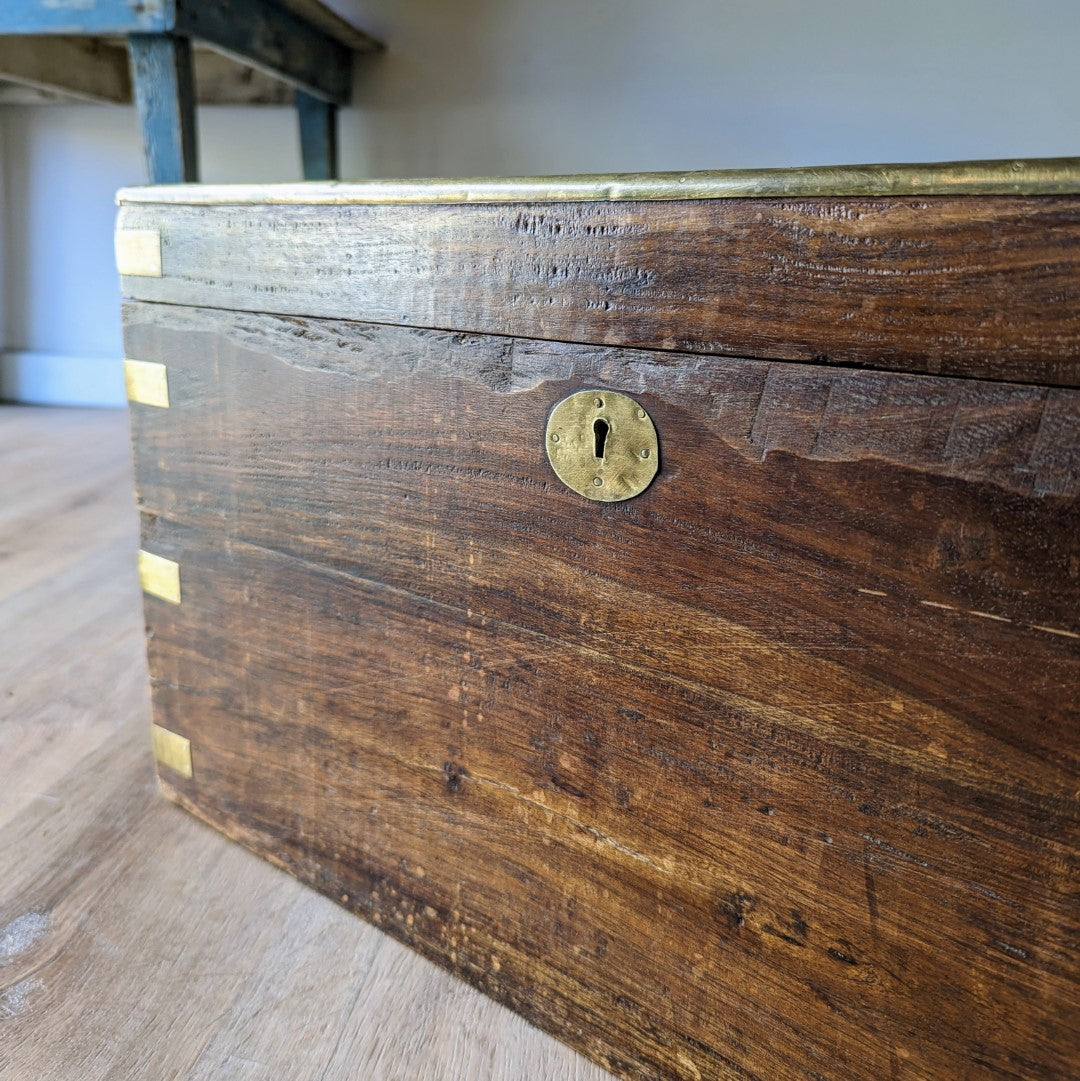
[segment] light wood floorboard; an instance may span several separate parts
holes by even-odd
[[[216,834],[158,796],[148,747],[149,712],[139,596],[134,571],[136,524],[124,413],[0,407],[0,1077],[7,1081],[109,1081],[138,1078],[407,1081],[599,1081],[609,1075],[353,916]]]

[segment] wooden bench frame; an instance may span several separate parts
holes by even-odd
[[[85,39],[121,38],[127,43],[134,99],[138,109],[151,184],[198,181],[193,44],[200,44],[293,86],[300,127],[304,178],[329,180],[338,176],[336,109],[350,100],[353,54],[380,50],[381,44],[354,28],[314,0],[285,0],[281,4],[258,0],[232,0],[227,6],[212,0],[154,0],[138,4],[130,0],[95,0],[78,8],[51,6],[42,0],[10,0],[0,10],[0,73],[44,90],[69,91],[84,98],[118,100],[127,90],[122,72],[117,72],[117,50],[87,48]],[[87,68],[103,68],[106,74],[87,75]],[[9,34],[22,40],[4,42]]]

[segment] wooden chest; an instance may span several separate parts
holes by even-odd
[[[1076,1078],[1080,1073],[1080,932],[1077,737],[1080,641],[1080,160],[755,173],[237,188],[145,188],[122,192],[118,229],[153,705],[161,784],[168,797],[624,1077],[806,1079]]]

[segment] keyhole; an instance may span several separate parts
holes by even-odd
[[[610,427],[607,421],[598,418],[594,422],[594,453],[596,458],[602,460],[604,456],[606,442],[610,431]]]

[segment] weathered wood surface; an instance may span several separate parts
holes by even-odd
[[[145,3],[129,0],[7,0],[0,8],[0,35],[39,35],[124,34],[132,32],[167,32],[175,26],[176,3],[170,1]]]
[[[299,122],[302,171],[305,180],[326,180],[338,177],[338,141],[337,137],[338,111],[336,106],[313,97],[301,91],[295,93],[295,102]]]
[[[127,38],[149,35],[162,39],[174,36],[185,40],[185,50],[195,40],[242,62],[231,67],[250,73],[249,64],[265,74],[257,83],[271,77],[338,105],[347,104],[351,90],[352,54],[377,52],[384,46],[317,0],[228,0],[172,0],[168,3],[139,3],[128,0],[80,0],[76,3],[53,0],[6,0],[0,8],[0,37],[9,37],[7,54],[0,48],[0,75],[42,93],[47,100],[56,92],[94,101],[118,102],[132,97],[125,78],[126,58],[116,46]],[[219,84],[234,92],[231,82],[222,79],[221,69],[210,66]]]
[[[232,58],[197,45],[193,49],[196,100],[201,105],[293,105],[294,92],[291,86],[260,70],[238,62]]]
[[[193,52],[189,39],[177,36],[142,33],[129,35],[128,44],[136,106],[138,111],[148,178],[154,184],[198,182],[197,123]]]
[[[1079,1060],[1077,749],[1080,397],[1075,391],[134,304],[125,310],[127,355],[168,365],[172,408],[133,407],[143,547],[181,563],[183,604],[145,603],[156,720],[193,740],[194,779],[166,778],[166,791],[181,804],[623,1076],[763,1079],[1074,1078]],[[550,474],[541,442],[548,407],[580,386],[606,386],[639,396],[659,429],[663,470],[646,494],[623,505],[587,503]]]
[[[994,197],[694,201],[690,202],[442,206],[121,206],[120,228],[161,228],[165,277],[124,280],[125,294],[137,299],[691,352],[736,355],[1062,385],[1080,384],[1080,197]]]
[[[227,5],[217,0],[173,0],[149,3],[126,0],[6,0],[0,11],[0,33],[18,36],[80,34],[119,35],[144,32],[184,33],[200,14],[213,7],[230,9],[236,22],[244,22],[251,11],[249,0],[233,0]],[[253,31],[257,28],[264,40],[262,49],[281,47],[277,39],[298,21],[354,51],[361,53],[379,51],[383,46],[319,0],[274,0],[259,5],[266,10],[260,17],[246,19]]]
[[[352,52],[361,54],[381,52],[384,48],[383,43],[367,34],[319,0],[276,0],[278,6],[283,7],[299,18],[348,47]]]
[[[17,37],[0,37],[0,78],[34,90],[59,92],[77,100],[98,103],[119,103],[131,101],[132,94],[127,53],[123,49],[97,38],[53,36],[21,36]]]
[[[128,104],[132,102],[128,55],[122,41],[102,38],[68,38],[48,36],[36,39],[22,37],[0,39],[0,104],[42,105],[69,104],[74,100]],[[196,101],[201,105],[293,105],[296,94],[290,85],[205,47],[195,46],[193,50]],[[43,44],[30,59],[24,54],[25,43],[31,40]],[[51,43],[60,43],[60,49],[54,49]]]
[[[267,3],[263,0],[229,0],[228,5],[216,0],[179,0],[176,6],[175,32],[208,44],[263,70],[317,97],[339,104],[349,103],[352,86],[352,50],[336,37],[294,11],[288,3]]]
[[[137,524],[132,504],[127,417],[120,412],[0,408],[0,658],[0,1076],[6,1081],[113,1081],[127,1079],[391,1081],[521,1081],[600,1081],[600,1069],[313,892],[192,820],[158,797],[150,758],[143,627],[134,570]]]

